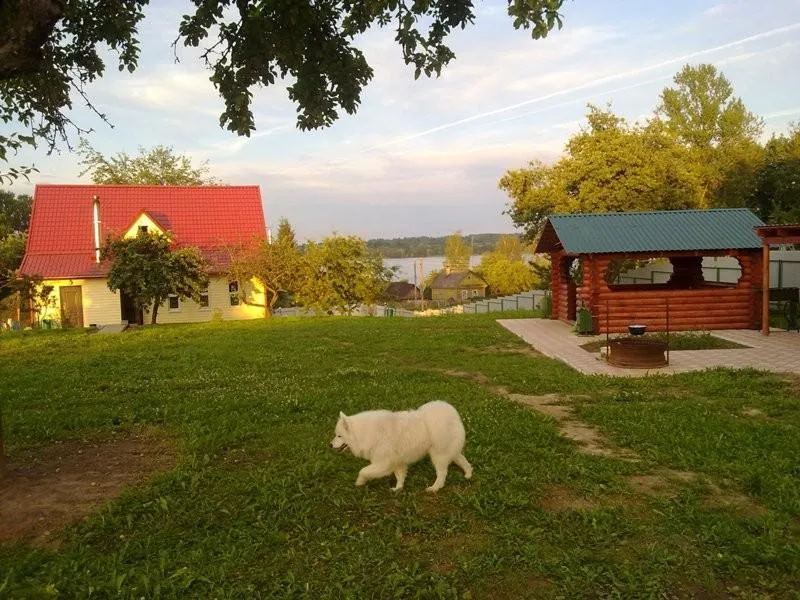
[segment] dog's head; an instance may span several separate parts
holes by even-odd
[[[347,416],[342,412],[340,412],[338,421],[335,428],[335,436],[330,444],[331,448],[339,452],[343,452],[350,447],[351,431]]]

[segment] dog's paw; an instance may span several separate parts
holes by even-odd
[[[428,487],[427,486],[426,491],[430,493],[434,493],[438,492],[441,488],[441,486],[432,485]]]
[[[359,487],[363,486],[366,484],[366,480],[359,478],[358,478],[355,483],[356,486]]]
[[[472,478],[473,474],[473,471],[471,470],[467,473],[465,473],[464,478],[468,480]]]
[[[394,492],[395,492],[399,491],[403,489],[403,486],[395,486],[390,489]]]

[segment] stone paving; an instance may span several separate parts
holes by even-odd
[[[759,331],[747,330],[732,330],[712,331],[712,335],[748,346],[742,349],[670,351],[670,365],[655,369],[631,369],[612,366],[599,359],[599,353],[586,352],[580,345],[605,336],[587,337],[574,334],[570,325],[557,320],[543,319],[501,319],[497,322],[545,355],[562,361],[582,373],[637,377],[658,373],[671,374],[717,367],[748,368],[778,372],[800,374],[800,333],[775,330],[765,337]]]

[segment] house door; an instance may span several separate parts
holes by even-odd
[[[67,328],[72,328],[83,327],[82,286],[61,286],[59,289],[60,295],[61,317],[62,327]]]
[[[120,292],[121,310],[121,319],[128,322],[130,324],[142,324],[143,320],[143,315],[141,310],[137,311],[132,298],[123,292]]]

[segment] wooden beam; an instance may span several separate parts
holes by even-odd
[[[800,244],[800,235],[787,235],[785,236],[773,236],[763,237],[762,239],[764,243],[770,245],[793,244]]]
[[[769,321],[769,306],[770,270],[770,249],[768,243],[765,242],[762,248],[762,335],[769,335],[770,326]]]

